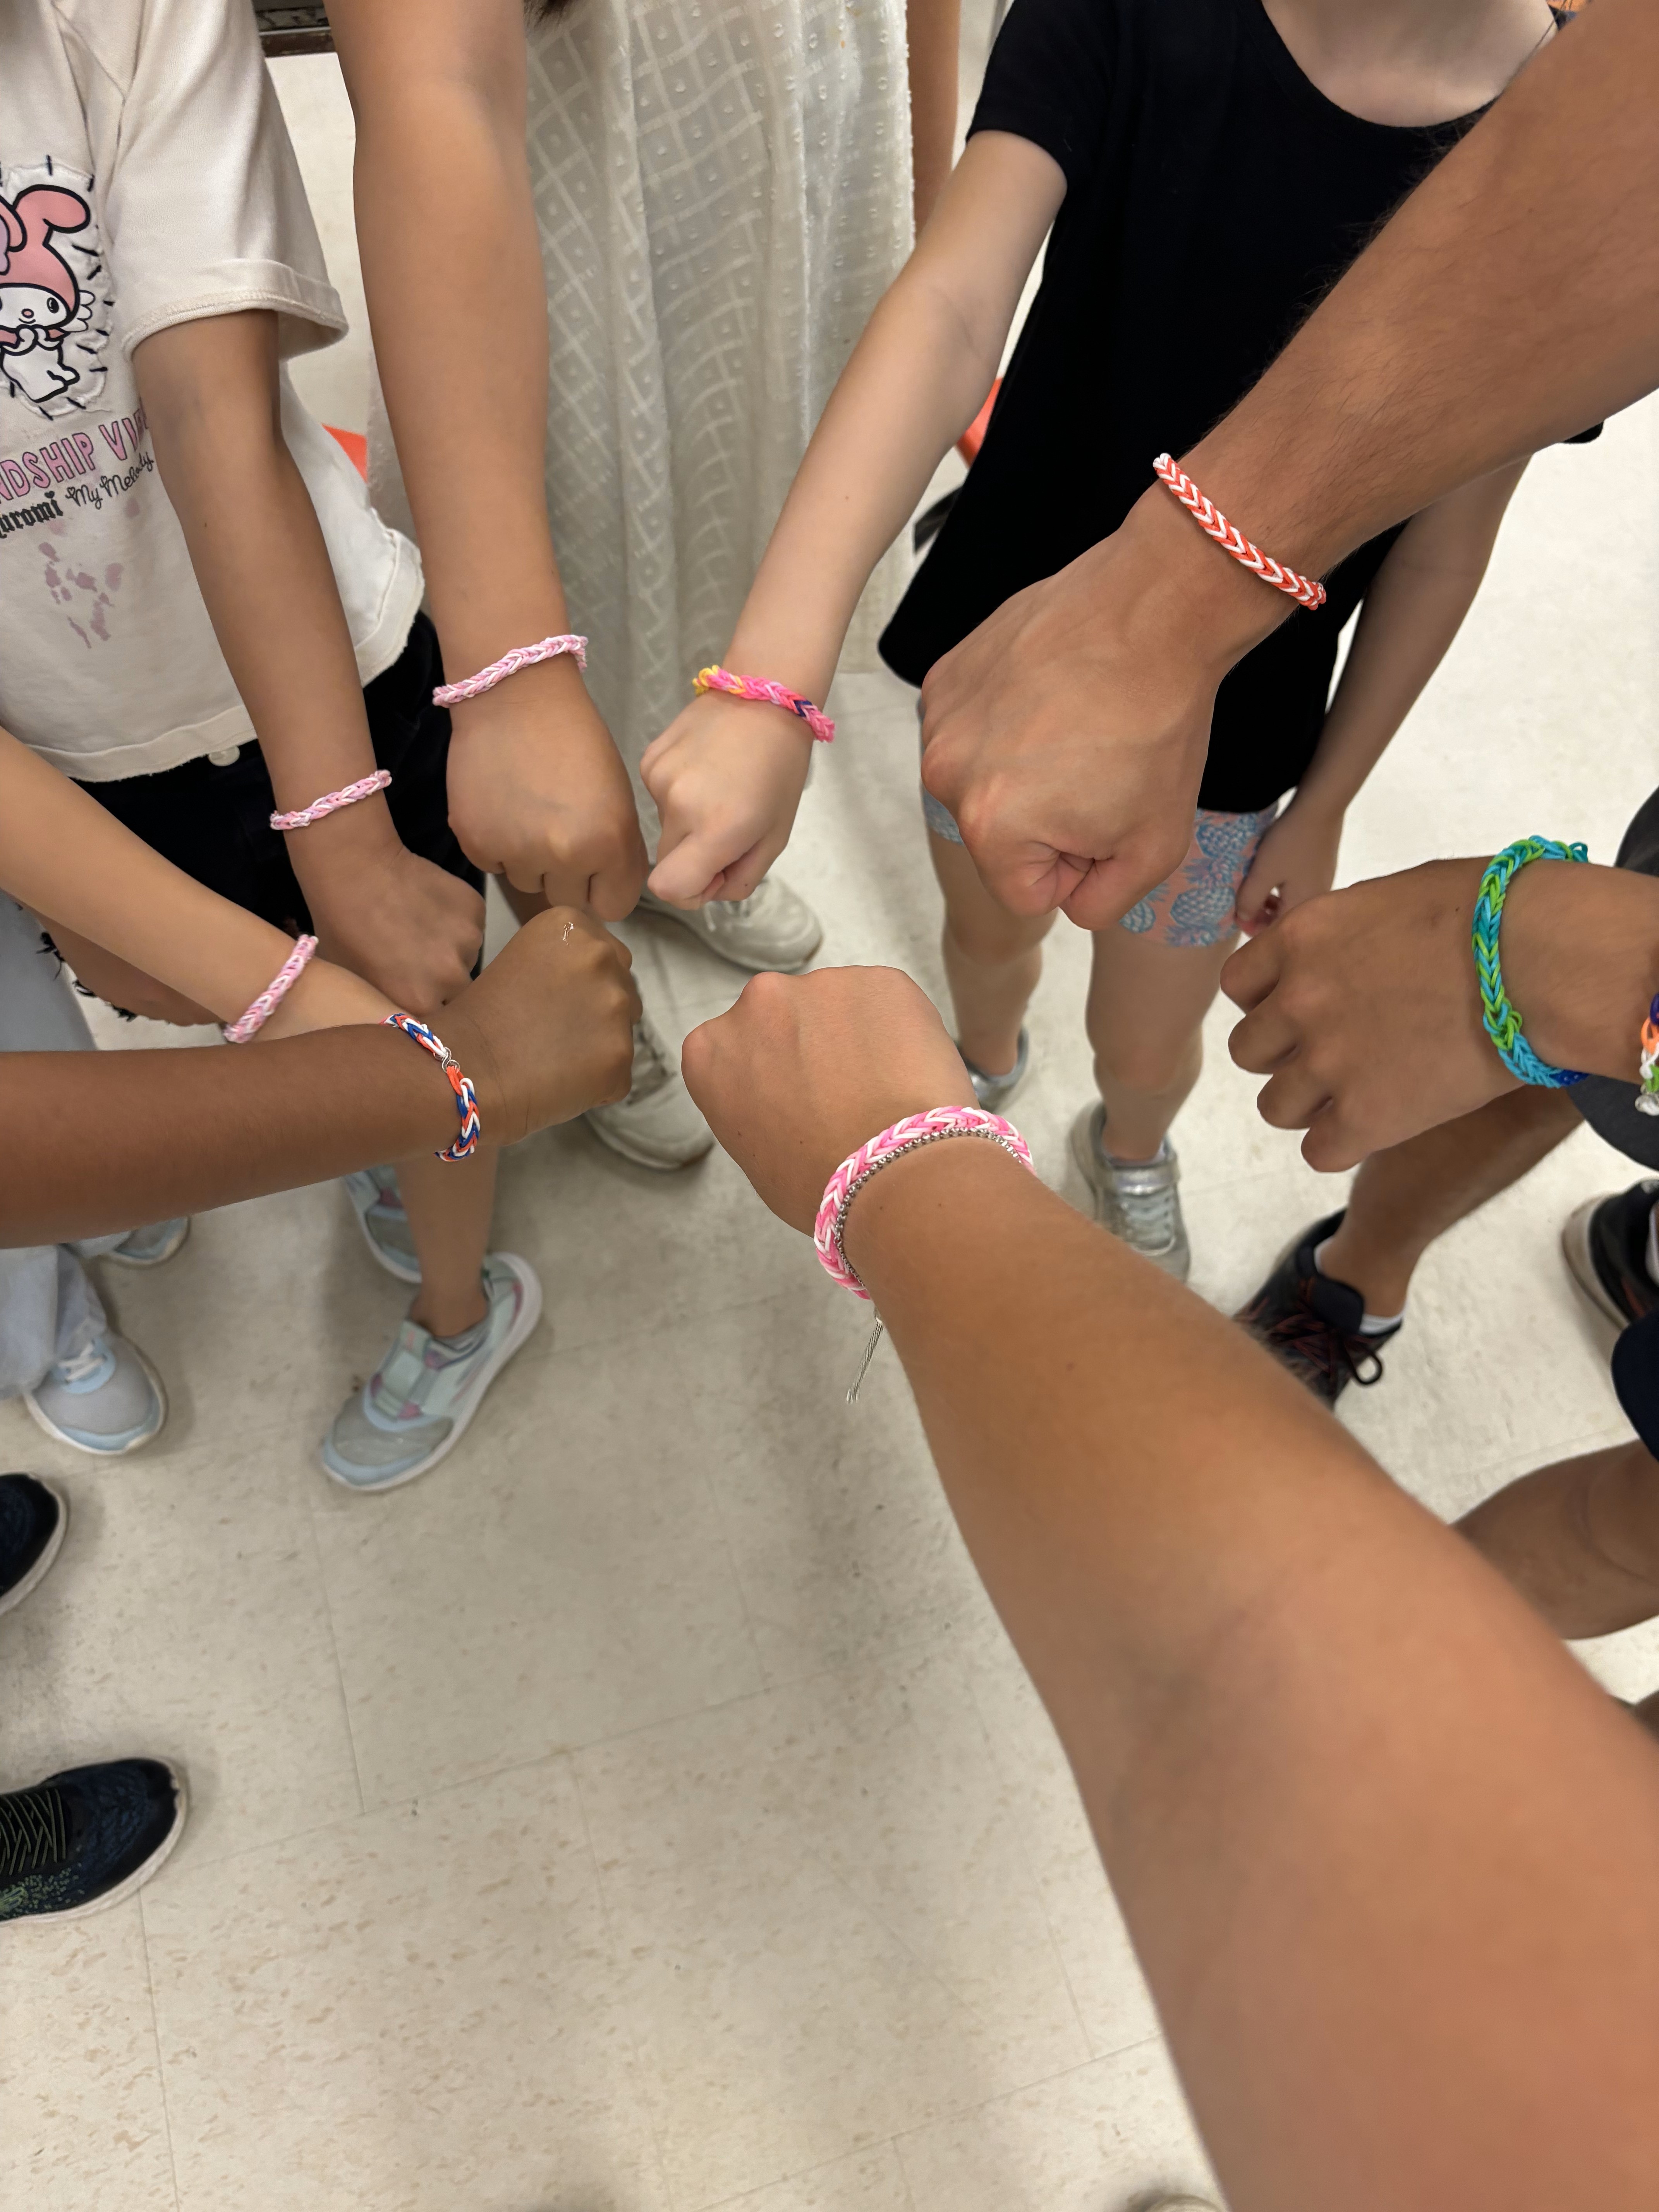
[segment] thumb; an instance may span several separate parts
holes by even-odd
[[[1267,871],[1258,860],[1253,862],[1239,890],[1236,902],[1236,914],[1240,927],[1247,935],[1254,935],[1269,919],[1267,909],[1275,888]]]
[[[670,846],[668,828],[665,823],[656,866],[648,880],[652,893],[669,902],[688,908],[700,907],[720,890],[732,855],[728,849],[731,841],[710,831],[685,833]]]

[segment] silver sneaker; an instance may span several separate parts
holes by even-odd
[[[378,1263],[400,1282],[417,1285],[422,1278],[410,1224],[402,1201],[394,1167],[384,1164],[349,1173],[342,1180],[368,1248]]]
[[[24,1403],[39,1426],[55,1440],[97,1456],[118,1456],[139,1449],[158,1434],[167,1419],[167,1397],[159,1376],[142,1350],[112,1330],[106,1329],[81,1352],[55,1364],[33,1389],[23,1392]]]
[[[1186,1281],[1190,1267],[1190,1249],[1176,1188],[1179,1178],[1178,1157],[1166,1139],[1157,1158],[1145,1164],[1119,1165],[1107,1157],[1101,1144],[1106,1109],[1099,1102],[1083,1109],[1073,1126],[1071,1139],[1073,1154],[1093,1195],[1095,1217],[1103,1226],[1178,1280]]]
[[[611,1149],[639,1165],[661,1172],[672,1172],[704,1156],[714,1145],[712,1132],[692,1100],[661,1038],[649,1021],[643,1018],[634,1025],[633,1077],[629,1092],[623,1101],[591,1109],[584,1117],[595,1136]]]
[[[125,1266],[142,1268],[159,1266],[173,1257],[185,1242],[191,1229],[191,1218],[183,1216],[133,1230],[104,1256]]]
[[[644,892],[640,901],[641,909],[676,921],[718,955],[735,965],[753,972],[796,972],[804,968],[823,942],[823,924],[802,898],[780,880],[768,876],[748,898],[737,901],[712,900],[696,911],[678,908]]]
[[[980,1106],[988,1112],[999,1112],[1020,1086],[1029,1071],[1030,1054],[1028,1031],[1022,1027],[1018,1037],[1016,1059],[1011,1069],[1000,1074],[988,1073],[958,1050]]]

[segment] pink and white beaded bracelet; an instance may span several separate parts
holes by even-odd
[[[356,804],[388,787],[392,779],[388,770],[380,769],[340,789],[324,794],[305,808],[286,812],[273,812],[269,819],[272,830],[287,831],[305,828],[338,811]]]
[[[302,974],[317,950],[319,939],[313,935],[301,935],[295,943],[295,949],[266,989],[258,994],[238,1019],[222,1029],[225,1042],[236,1045],[253,1038]]]
[[[872,1176],[906,1153],[927,1144],[957,1136],[973,1136],[994,1141],[1030,1170],[1033,1167],[1030,1150],[1020,1133],[1006,1120],[976,1107],[949,1105],[908,1116],[878,1134],[841,1164],[829,1181],[815,1220],[814,1242],[820,1261],[834,1279],[867,1302],[871,1296],[845,1256],[842,1241],[847,1214],[855,1194]]]
[[[1324,585],[1279,562],[1247,538],[1222,514],[1167,452],[1157,457],[1152,463],[1154,473],[1204,531],[1228,554],[1268,584],[1295,599],[1301,607],[1314,611],[1324,604],[1327,595]]]
[[[574,656],[580,669],[586,672],[587,638],[575,634],[562,634],[544,638],[532,645],[514,648],[470,678],[437,687],[432,694],[434,705],[448,708],[480,696],[524,667],[567,654]]]
[[[694,680],[694,694],[716,690],[737,698],[775,705],[793,714],[806,725],[814,739],[827,743],[834,739],[836,726],[834,720],[802,695],[771,680],[736,674],[719,665],[712,665],[700,671]]]

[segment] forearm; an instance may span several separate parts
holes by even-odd
[[[847,1246],[892,1330],[967,1544],[1060,1733],[1194,2106],[1232,2203],[1243,2206],[1449,2207],[1471,2195],[1532,2206],[1583,2182],[1586,2148],[1607,2177],[1635,2175],[1659,2150],[1659,2125],[1640,2074],[1657,2054],[1650,1988],[1659,1959],[1659,1770],[1639,1740],[1494,1576],[1382,1479],[1358,1449],[1231,1327],[1074,1216],[990,1147],[957,1141],[889,1168],[854,1203]]]
[[[322,1180],[450,1142],[456,1128],[454,1097],[439,1066],[395,1031],[352,1026],[241,1051],[216,1048],[89,1054],[0,1054],[0,1110],[9,1130],[7,1172],[0,1180],[0,1246],[50,1243],[96,1235]]]
[[[914,222],[918,236],[924,228],[951,169],[957,119],[960,0],[907,0],[907,24],[908,85],[911,112]]]
[[[355,177],[357,230],[377,365],[422,550],[447,668],[458,677],[488,664],[510,648],[568,628],[549,528],[544,482],[548,370],[546,294],[526,161],[526,27],[520,0],[480,0],[459,9],[449,0],[340,0],[330,15],[357,125]]]
[[[1058,206],[1064,183],[1056,164],[1036,148],[1004,134],[988,134],[972,142],[915,253],[877,308],[837,385],[814,434],[741,615],[732,644],[732,665],[777,675],[816,698],[827,688],[852,613],[876,563],[903,526],[939,463],[979,410],[994,380],[1020,289]]]
[[[1659,381],[1659,137],[1651,124],[1659,77],[1659,14],[1644,0],[1600,0],[1525,70],[1524,75],[1409,198],[1246,398],[1187,459],[1192,476],[1259,543],[1301,569],[1319,574],[1375,532],[1461,485],[1622,409]]]
[[[1527,1040],[1553,1066],[1635,1082],[1642,1024],[1659,988],[1659,879],[1622,869],[1539,861],[1522,870],[1510,884],[1499,931],[1505,990],[1522,1015]]]

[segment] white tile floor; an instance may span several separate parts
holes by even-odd
[[[174,1414],[155,1449],[106,1472],[49,1446],[15,1406],[0,1407],[0,1464],[33,1466],[66,1485],[75,1522],[54,1574],[0,1629],[1,1781],[142,1747],[182,1761],[195,1813],[174,1861],[139,1898],[82,1925],[9,1928],[0,1946],[0,2205],[46,2212],[1115,2212],[1155,2184],[1200,2183],[1206,2170],[1052,1737],[964,1560],[890,1354],[854,1411],[841,1402],[862,1323],[720,1155],[672,1180],[625,1167],[577,1127],[532,1139],[506,1163],[498,1233],[542,1270],[549,1316],[456,1458],[422,1486],[360,1500],[328,1486],[311,1455],[325,1419],[382,1346],[399,1306],[331,1188],[206,1216],[167,1269],[110,1284],[121,1320],[164,1368]],[[1659,412],[1644,407],[1528,475],[1473,621],[1358,810],[1344,860],[1352,875],[1498,844],[1531,829],[1587,836],[1601,859],[1654,777],[1659,647],[1651,534]],[[1554,1243],[1570,1205],[1632,1172],[1586,1132],[1430,1256],[1384,1388],[1349,1396],[1347,1418],[1399,1479],[1448,1515],[1523,1467],[1623,1434],[1600,1344],[1573,1299]],[[915,806],[914,720],[898,686],[871,676],[837,687],[843,740],[822,761],[786,871],[827,918],[823,961],[895,961],[939,993],[935,906]],[[1200,1291],[1230,1304],[1332,1190],[1255,1118],[1215,1018],[1210,1067],[1180,1127]],[[1046,1176],[1065,1184],[1065,1126],[1086,1088],[1081,939],[1062,925],[1034,1015],[1038,1069],[1020,1115]],[[661,921],[629,925],[648,1001],[674,1034],[728,1003],[742,980]],[[1587,1655],[1621,1689],[1659,1684],[1659,1636],[1638,1630]]]

